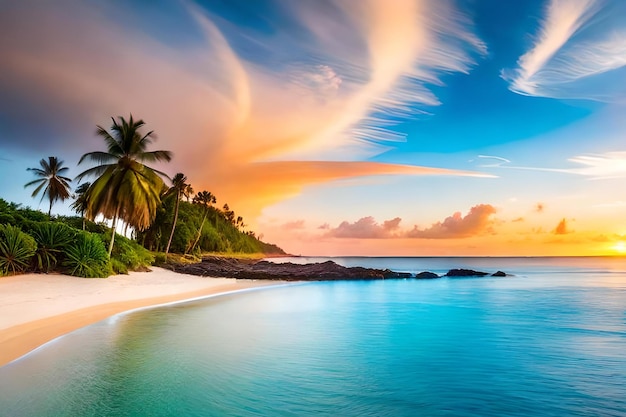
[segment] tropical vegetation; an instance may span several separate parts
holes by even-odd
[[[150,164],[169,162],[172,158],[171,152],[164,150],[149,150],[155,139],[154,131],[142,132],[145,123],[130,116],[127,121],[123,116],[113,120],[109,131],[98,125],[97,133],[106,143],[106,151],[87,152],[79,159],[79,165],[87,161],[94,165],[77,175],[78,185],[72,195],[66,166],[63,161],[51,156],[40,161],[41,168],[29,168],[38,178],[24,186],[37,186],[31,196],[36,197],[40,192],[49,202],[47,215],[39,211],[0,199],[0,276],[17,274],[28,271],[45,273],[59,272],[82,277],[105,277],[113,273],[124,273],[135,270],[146,270],[151,264],[167,262],[173,259],[197,259],[202,253],[213,252],[232,254],[280,254],[285,253],[275,245],[264,243],[251,231],[246,231],[245,221],[225,204],[219,210],[216,196],[206,190],[195,193],[184,174],[178,173],[170,180],[166,174],[154,168]],[[52,216],[53,203],[73,198],[71,207],[79,216]],[[92,182],[80,182],[87,177],[92,177]],[[125,231],[124,235],[117,233],[121,226]],[[165,181],[172,182],[168,188]]]
[[[26,184],[25,187],[37,185],[31,196],[36,197],[43,188],[42,199],[47,196],[49,201],[49,205],[48,216],[50,217],[53,204],[59,200],[63,201],[70,196],[70,185],[71,179],[62,175],[69,169],[63,166],[64,162],[59,160],[53,156],[49,156],[47,162],[44,158],[40,160],[40,164],[41,168],[27,168],[27,170],[34,172],[38,179],[32,181]]]
[[[98,125],[97,134],[103,138],[107,146],[107,152],[97,151],[84,154],[78,163],[89,160],[97,165],[84,171],[76,177],[79,181],[87,176],[96,176],[96,179],[87,190],[85,216],[93,221],[99,214],[112,220],[112,231],[116,230],[118,219],[139,230],[143,230],[150,226],[161,203],[161,192],[164,186],[162,178],[168,175],[144,164],[148,163],[171,160],[171,152],[163,150],[148,151],[148,147],[155,138],[152,130],[144,134],[140,129],[146,124],[141,120],[134,120],[132,114],[127,122],[121,115],[118,122],[114,118],[110,132]],[[108,252],[111,256],[115,238],[114,232],[110,241]]]

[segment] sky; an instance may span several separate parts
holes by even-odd
[[[626,254],[626,2],[622,0],[158,0],[25,0],[0,2],[0,198],[46,211],[48,206],[23,186],[34,178],[26,167],[37,167],[40,159],[55,155],[64,161],[73,177],[89,167],[76,164],[83,153],[105,149],[95,126],[111,127],[111,117],[140,117],[158,136],[153,148],[173,151],[173,161],[156,167],[171,175],[183,171],[196,191],[207,190],[216,195],[219,208],[226,202],[263,240],[277,244],[290,253],[306,255],[427,256],[562,256]],[[67,203],[54,206],[53,213],[70,214]]]

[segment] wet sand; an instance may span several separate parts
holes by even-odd
[[[128,275],[118,275],[103,279],[87,279],[55,274],[30,274],[0,278],[0,367],[20,357],[47,342],[72,331],[122,312],[142,307],[157,305],[245,289],[278,284],[278,282],[238,280],[230,278],[208,278],[176,273],[160,268],[153,267],[151,272],[132,272]]]

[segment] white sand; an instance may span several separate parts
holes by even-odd
[[[54,274],[31,274],[0,278],[0,366],[5,364],[25,354],[44,343],[69,332],[121,312],[141,307],[188,299],[272,284],[277,282],[237,280],[226,278],[209,278],[175,273],[161,268],[152,267],[153,272],[132,272],[128,275],[111,276],[105,279],[87,279]]]

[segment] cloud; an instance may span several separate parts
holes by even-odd
[[[488,164],[481,165],[481,167],[499,167],[505,164],[509,164],[511,161],[508,159],[496,156],[480,155],[476,156],[481,159],[487,159],[492,160],[492,162]],[[469,161],[472,162],[474,161]]]
[[[443,222],[437,222],[430,227],[425,229],[420,229],[416,226],[414,229],[407,233],[407,237],[433,239],[441,239],[464,238],[487,232],[492,223],[491,216],[496,213],[496,209],[492,206],[488,204],[481,204],[471,208],[468,214],[464,216],[459,212],[455,213],[451,216],[446,218]]]
[[[567,221],[564,217],[558,224],[554,230],[553,231],[554,234],[559,235],[564,235],[570,233],[569,229],[568,231]]]
[[[568,160],[584,166],[581,168],[573,169],[568,171],[573,173],[591,177],[595,179],[620,178],[626,176],[626,152],[609,152],[602,154],[596,154],[577,156]]]
[[[517,217],[519,218],[516,218],[512,220],[511,221],[511,222],[516,223],[520,222],[524,222],[526,220],[522,217]]]
[[[470,172],[360,161],[385,150],[402,138],[385,127],[415,114],[415,109],[440,103],[428,86],[440,86],[443,73],[469,72],[477,57],[485,53],[485,45],[474,35],[470,19],[447,1],[427,2],[416,0],[344,2],[338,0],[318,1],[274,1],[288,22],[275,31],[257,30],[254,25],[242,26],[192,2],[172,2],[161,8],[140,9],[130,3],[88,5],[78,0],[65,0],[54,4],[42,2],[33,7],[23,2],[11,2],[0,15],[2,59],[0,63],[0,136],[12,138],[0,143],[1,152],[64,151],[66,161],[105,146],[94,133],[96,124],[107,126],[110,116],[134,114],[158,133],[157,147],[175,152],[171,166],[157,168],[185,172],[196,190],[209,189],[247,218],[255,219],[263,207],[300,193],[305,186],[359,176],[382,175],[480,175]],[[170,40],[164,33],[177,33]]]
[[[215,190],[218,196],[227,195],[232,207],[238,207],[237,212],[244,212],[239,207],[245,208],[244,217],[249,218],[253,217],[259,213],[261,207],[265,207],[289,197],[295,196],[301,193],[304,186],[318,184],[345,179],[371,176],[404,175],[470,176],[488,177],[488,175],[467,171],[460,171],[416,166],[359,161],[347,162],[323,161],[277,161],[239,165],[232,165],[224,167],[224,171],[215,175],[222,180],[218,183],[210,183],[210,189]]]
[[[597,180],[601,179],[620,178],[626,177],[626,152],[622,151],[609,152],[583,155],[576,156],[566,160],[583,167],[569,168],[555,168],[535,167],[507,165],[508,160],[501,158],[497,158],[503,162],[484,166],[506,169],[526,170],[550,172],[579,175],[588,177]]]
[[[540,202],[536,204],[534,208],[534,211],[538,213],[542,213],[545,209],[545,204]]]
[[[286,231],[293,230],[299,230],[304,229],[305,225],[305,221],[303,220],[295,220],[297,221],[292,221],[284,223],[279,227],[283,230],[288,230]]]
[[[389,220],[383,222],[383,224],[378,224],[373,217],[369,216],[360,219],[354,223],[350,223],[346,221],[342,222],[338,227],[330,230],[326,234],[327,237],[344,238],[371,239],[376,239],[396,237],[396,232],[398,231],[401,220],[399,217]]]
[[[509,82],[512,91],[525,95],[559,98],[578,98],[605,101],[624,100],[626,91],[621,85],[626,78],[626,26],[623,19],[625,8],[622,0],[550,0],[547,4],[538,34],[531,49],[519,58],[517,69],[502,72],[502,77]],[[602,84],[596,81],[599,76],[607,77]]]

